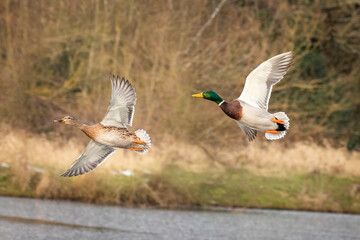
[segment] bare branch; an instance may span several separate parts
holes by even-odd
[[[204,25],[203,25],[192,39],[186,50],[185,49],[184,53],[186,56],[189,52],[192,46],[196,45],[199,39],[204,31],[212,22],[215,18],[216,16],[219,12],[227,0],[222,0],[215,9],[213,13],[212,13],[210,17]]]

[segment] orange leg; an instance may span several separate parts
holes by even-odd
[[[273,130],[265,130],[267,131],[264,131],[268,133],[279,134],[279,131]]]
[[[130,150],[134,151],[138,151],[142,152],[143,150],[144,149],[136,148],[130,148]]]
[[[283,120],[279,120],[275,118],[271,118],[270,120],[275,123],[284,124],[284,121]]]
[[[147,144],[143,141],[140,141],[134,138],[133,137],[133,142],[138,144],[145,145]]]

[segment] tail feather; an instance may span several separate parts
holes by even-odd
[[[286,135],[286,131],[282,131],[278,133],[279,134],[268,133],[266,131],[265,136],[268,140],[276,140],[282,138]]]
[[[290,125],[290,120],[287,115],[283,112],[278,112],[273,114],[275,118],[276,118],[283,121],[285,123],[283,124],[286,129],[289,129]]]
[[[140,147],[142,147],[142,151],[136,151],[143,154],[147,152],[148,152],[148,151],[151,147],[151,139],[150,137],[145,130],[141,129],[139,129],[134,132],[137,137],[142,141],[143,141],[147,144],[143,146]]]
[[[265,133],[265,137],[269,140],[276,140],[282,138],[286,135],[286,130],[288,130],[290,126],[290,120],[284,112],[278,112],[273,114],[276,119],[281,120],[285,123],[283,124],[278,124],[278,129],[275,129],[279,131],[279,133],[278,134],[270,133]]]

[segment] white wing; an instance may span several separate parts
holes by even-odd
[[[90,171],[94,169],[106,160],[115,150],[113,147],[107,146],[96,142],[92,140],[91,140],[87,146],[84,151],[78,158],[71,166],[68,170],[61,175],[59,176],[68,177],[80,175],[81,175]]]
[[[284,76],[293,62],[294,54],[291,52],[288,52],[275,56],[266,61],[261,64],[255,69],[247,76],[244,88],[242,93],[238,99],[248,103],[253,106],[261,108],[267,110],[272,88],[272,86],[279,82]]]
[[[122,128],[126,128],[126,125],[132,126],[133,117],[135,109],[134,107],[136,103],[136,94],[134,89],[128,81],[123,78],[120,80],[119,76],[113,76],[110,78],[112,85],[112,97],[109,105],[108,110],[104,118],[100,123],[107,126],[114,126]]]
[[[246,126],[239,121],[236,121],[236,122],[242,130],[246,135],[248,137],[249,141],[253,141],[255,138],[257,134],[257,130],[252,129]]]

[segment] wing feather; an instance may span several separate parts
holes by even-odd
[[[268,104],[271,94],[272,86],[279,82],[284,76],[292,64],[294,56],[293,52],[287,52],[282,54],[275,56],[266,61],[261,64],[255,69],[247,76],[244,88],[242,93],[238,99],[248,103],[253,106],[268,110]]]
[[[101,122],[103,125],[120,127],[121,128],[126,128],[126,125],[132,126],[134,111],[135,113],[136,94],[134,89],[127,79],[126,81],[123,77],[121,80],[119,76],[113,76],[110,78],[112,86],[112,97],[109,105],[108,110],[104,118]]]
[[[239,121],[236,121],[236,122],[245,134],[248,137],[249,141],[253,141],[255,138],[257,134],[257,130],[252,129],[246,126]]]
[[[59,176],[68,177],[75,176],[84,174],[94,169],[105,161],[115,150],[115,148],[98,143],[92,140],[91,140],[87,146],[84,151],[78,158],[71,166],[70,168],[61,175]]]

